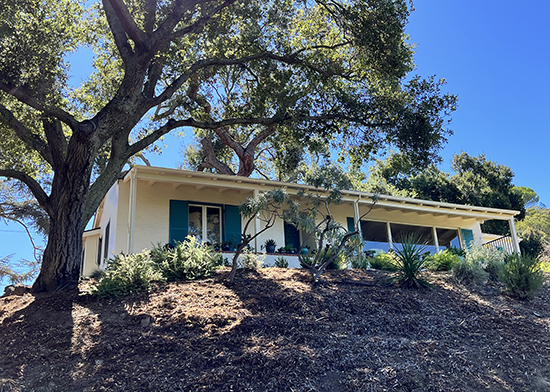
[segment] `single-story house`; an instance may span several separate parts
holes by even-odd
[[[297,194],[301,190],[314,190],[307,185],[165,168],[136,165],[119,179],[108,192],[96,213],[91,230],[86,231],[83,237],[82,276],[89,276],[95,269],[104,267],[107,260],[120,252],[127,254],[149,249],[156,244],[174,243],[182,240],[188,235],[196,235],[200,240],[216,244],[231,242],[233,249],[239,243],[244,225],[238,206],[247,198],[272,189],[285,187],[289,194]],[[473,243],[481,244],[495,238],[482,233],[480,225],[484,220],[507,220],[510,226],[512,251],[520,251],[513,218],[519,211],[453,204],[391,196],[377,195],[373,206],[374,194],[357,191],[344,191],[342,202],[331,206],[331,212],[336,220],[352,231],[359,217],[372,208],[359,224],[365,250],[390,250],[403,234],[414,233],[427,239],[430,251],[436,252],[449,247],[466,247]],[[256,252],[264,251],[263,245],[267,239],[274,239],[278,247],[291,246],[298,248],[305,235],[286,222],[279,220],[274,226],[257,238],[251,245]],[[253,233],[261,229],[262,222],[256,219],[249,229]],[[297,256],[285,256],[291,266],[298,267]],[[278,255],[267,254],[264,262],[272,265]],[[231,260],[231,249],[226,256]]]

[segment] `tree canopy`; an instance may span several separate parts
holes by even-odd
[[[394,145],[414,162],[425,163],[434,159],[441,144],[450,133],[445,118],[455,107],[456,97],[440,93],[441,81],[407,76],[413,68],[413,51],[403,31],[410,11],[407,0],[357,0],[351,1],[299,0],[242,1],[234,0],[107,0],[89,5],[66,0],[8,0],[0,5],[0,156],[0,176],[23,182],[49,217],[49,235],[40,273],[33,291],[56,291],[77,286],[83,229],[129,159],[169,132],[186,126],[201,130],[242,152],[239,170],[249,171],[258,144],[277,134],[278,140],[299,140],[309,145],[316,141],[333,143],[355,159],[363,159],[387,145]],[[67,82],[70,67],[65,56],[84,44],[94,50],[94,73],[78,89],[71,89]]]
[[[527,202],[536,198],[536,193],[529,188],[524,187],[520,188],[514,186],[513,182],[514,174],[510,167],[488,160],[484,154],[475,157],[464,152],[454,155],[450,166],[455,174],[446,173],[434,165],[429,166],[426,170],[420,170],[401,154],[390,155],[387,160],[380,160],[371,168],[369,177],[363,185],[363,189],[376,192],[444,202],[496,208],[517,210],[521,212],[517,219],[523,219]],[[483,224],[483,230],[488,233],[505,235],[509,234],[509,228],[507,222],[497,221],[488,221]]]

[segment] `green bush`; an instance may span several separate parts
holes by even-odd
[[[374,256],[370,261],[371,268],[380,270],[393,271],[397,271],[396,262],[396,256],[392,251],[387,253],[379,253]]]
[[[510,295],[523,300],[533,297],[544,283],[544,276],[541,267],[540,261],[530,256],[524,255],[514,254],[506,257],[504,265],[500,273],[501,280],[507,288],[506,292]]]
[[[452,267],[453,278],[460,284],[467,285],[480,284],[486,281],[488,277],[488,273],[484,269],[480,262],[467,259],[461,260]]]
[[[262,268],[265,257],[265,254],[264,256],[260,256],[255,254],[249,250],[248,249],[244,249],[240,257],[240,261],[242,264],[244,268],[252,269],[256,270]]]
[[[289,264],[286,258],[282,256],[280,256],[276,258],[275,263],[275,267],[282,268],[288,268]]]
[[[433,271],[448,271],[452,269],[454,265],[458,263],[461,259],[461,257],[450,251],[447,249],[434,254],[432,254],[426,258],[426,267]]]
[[[90,293],[102,297],[119,297],[138,292],[148,291],[152,282],[157,281],[163,281],[164,279],[161,273],[156,269],[154,264],[150,258],[149,251],[144,253],[129,255],[119,255],[109,262],[98,283],[90,289]]]
[[[371,264],[372,258],[368,256],[363,252],[358,254],[354,257],[351,258],[351,267],[355,269],[366,269],[370,268]]]
[[[526,233],[522,235],[522,239],[520,243],[519,243],[522,255],[528,256],[532,258],[538,258],[544,250],[544,242],[541,235],[536,233]]]
[[[412,235],[407,235],[400,241],[401,247],[395,250],[396,256],[396,264],[397,270],[393,280],[396,283],[401,286],[416,288],[427,287],[430,285],[424,280],[420,276],[425,266],[426,260],[423,256],[427,246],[422,245],[423,240]]]
[[[167,249],[156,245],[151,252],[152,259],[158,269],[168,281],[183,280],[192,280],[204,278],[210,275],[216,268],[219,261],[219,257],[210,246],[204,243],[202,244],[193,236],[188,236],[185,241],[177,244],[174,249]]]

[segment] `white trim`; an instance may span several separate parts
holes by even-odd
[[[513,216],[509,221],[509,225],[512,239],[515,250],[518,254],[521,254],[521,250],[519,244],[519,242],[515,226],[514,220]]]

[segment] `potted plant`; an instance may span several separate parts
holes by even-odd
[[[300,253],[303,255],[307,255],[309,252],[309,246],[305,245],[307,246],[305,246],[302,248]]]
[[[230,241],[224,241],[222,244],[222,251],[229,251],[231,250],[232,242]]]
[[[271,239],[269,239],[265,241],[264,245],[267,253],[274,253],[275,251],[276,245],[277,245],[275,240]]]

